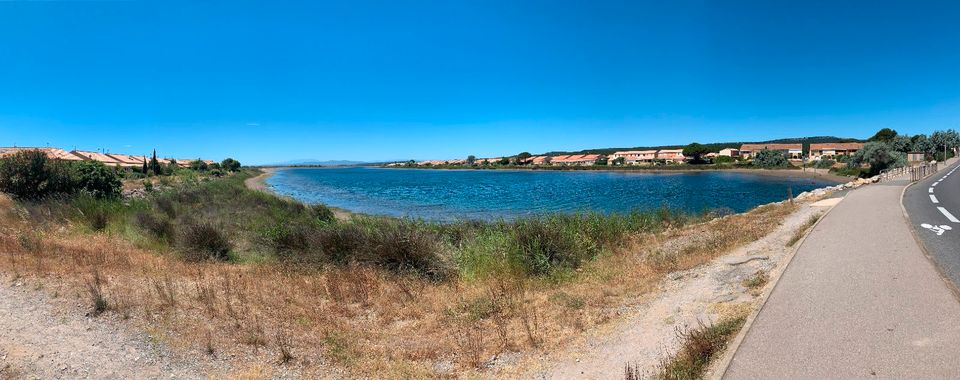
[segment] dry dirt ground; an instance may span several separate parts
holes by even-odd
[[[200,363],[177,356],[156,342],[149,334],[130,332],[118,321],[90,317],[87,304],[59,308],[56,304],[63,304],[49,299],[47,293],[38,289],[40,283],[28,283],[4,274],[0,286],[0,379],[108,379],[131,378],[206,378],[206,374],[219,371],[215,362]]]
[[[519,366],[529,368],[521,377],[551,379],[599,379],[622,378],[626,364],[631,363],[653,375],[661,361],[679,348],[677,330],[715,321],[725,315],[744,315],[757,305],[763,287],[748,288],[744,283],[758,272],[770,273],[781,270],[794,248],[788,245],[798,231],[810,223],[811,218],[824,214],[833,203],[823,202],[812,204],[807,202],[790,215],[775,231],[764,238],[739,248],[700,267],[672,274],[660,284],[660,290],[648,301],[631,310],[624,310],[621,314],[625,316],[620,323],[612,323],[595,331],[588,331],[565,351],[526,360]]]

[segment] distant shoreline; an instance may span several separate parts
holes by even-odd
[[[819,179],[837,183],[846,183],[856,179],[852,177],[841,176],[831,173],[826,169],[805,168],[787,169],[739,168],[732,167],[726,168],[707,167],[699,168],[681,168],[673,169],[651,168],[615,167],[572,167],[556,168],[534,167],[481,168],[458,167],[444,167],[383,167],[391,169],[444,170],[523,170],[549,172],[571,172],[575,171],[592,172],[649,173],[653,174],[664,173],[687,173],[710,172],[729,172],[767,176],[797,178],[804,178]]]

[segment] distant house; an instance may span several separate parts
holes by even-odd
[[[135,156],[120,154],[109,153],[105,155],[114,159],[120,163],[119,166],[128,167],[141,167],[144,163],[150,160],[143,156]]]
[[[656,156],[657,159],[663,160],[676,163],[683,163],[686,158],[683,154],[683,149],[664,149],[657,151]]]
[[[551,162],[551,157],[547,156],[537,156],[532,158],[530,162],[534,165],[549,165]]]
[[[833,159],[839,156],[849,156],[854,154],[859,150],[863,148],[864,144],[862,143],[819,143],[810,145],[810,156],[812,160],[829,159]]]
[[[779,151],[783,152],[788,155],[788,158],[792,160],[800,160],[803,158],[802,145],[798,143],[796,144],[743,144],[739,151],[740,156],[749,159],[753,157],[758,152],[764,149]]]
[[[86,160],[98,161],[102,163],[107,166],[125,166],[123,162],[115,158],[105,154],[97,152],[81,151],[74,150],[74,151],[69,152]]]
[[[657,150],[643,150],[641,151],[621,151],[615,152],[608,158],[612,161],[620,158],[624,158],[624,164],[636,164],[644,162],[650,162],[656,159]]]
[[[719,151],[718,156],[735,157],[739,157],[740,155],[740,150],[735,148],[726,148]]]
[[[578,155],[556,156],[551,158],[551,162],[554,164],[567,165],[578,165],[583,166],[588,165],[592,165],[602,156],[595,154],[588,154],[586,155]]]

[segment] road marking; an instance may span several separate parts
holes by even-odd
[[[936,226],[925,223],[924,223],[920,226],[927,229],[929,229],[937,234],[937,236],[941,236],[944,232],[951,230],[952,230],[952,227],[945,225]]]
[[[930,187],[928,190],[929,193],[933,193],[934,191],[933,187]]]
[[[938,204],[939,202],[935,195],[933,194],[931,194],[929,195],[931,200],[934,204]]]
[[[942,214],[949,220],[954,223],[960,223],[960,219],[958,219],[954,216],[947,210],[943,207],[937,207]]]
[[[934,187],[935,187],[941,182],[936,182],[931,185]]]

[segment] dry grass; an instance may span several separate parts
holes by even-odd
[[[572,277],[561,281],[506,273],[479,279],[455,278],[439,282],[363,266],[328,267],[310,271],[270,262],[237,264],[217,261],[187,262],[178,257],[138,248],[117,236],[54,230],[31,235],[24,232],[36,230],[9,200],[0,196],[0,270],[17,276],[26,275],[56,283],[65,303],[69,294],[83,295],[94,282],[107,313],[122,313],[128,320],[173,347],[205,356],[244,358],[248,363],[292,365],[308,376],[336,367],[358,377],[431,377],[469,373],[483,367],[500,353],[555,349],[585,330],[612,320],[618,306],[639,302],[667,273],[700,265],[735,247],[769,234],[794,208],[788,205],[764,206],[744,215],[736,215],[663,233],[634,236],[622,248],[585,263]],[[270,373],[264,367],[251,364],[250,373]]]
[[[791,239],[787,242],[787,246],[790,247],[794,246],[806,233],[810,228],[814,226],[822,215],[823,214],[817,214],[812,216],[799,227],[792,236]]]

